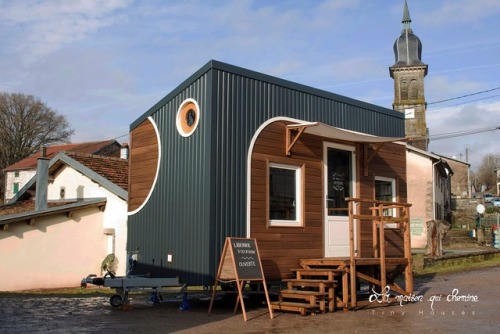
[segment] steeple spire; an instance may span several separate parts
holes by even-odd
[[[409,141],[408,144],[423,150],[427,152],[428,146],[428,141],[421,138],[425,138],[428,132],[426,122],[426,104],[424,90],[424,77],[426,76],[428,66],[421,61],[422,44],[418,37],[413,33],[410,27],[411,20],[409,12],[407,0],[404,0],[404,6],[402,22],[403,24],[403,29],[400,35],[396,40],[393,47],[396,61],[394,65],[389,68],[390,72],[390,76],[394,79],[394,98],[393,109],[405,114],[405,133],[407,137],[419,139]]]
[[[402,23],[403,23],[403,29],[412,31],[411,30],[410,26],[411,20],[407,3],[407,0],[405,0],[404,7]]]
[[[401,34],[394,44],[394,50],[396,63],[393,65],[397,67],[404,66],[424,65],[421,60],[422,44],[417,36],[413,34],[413,32],[410,26],[411,20],[409,12],[407,0],[405,0],[404,2],[403,19],[402,17],[403,29]]]

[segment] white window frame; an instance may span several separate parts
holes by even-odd
[[[299,227],[303,226],[303,188],[302,180],[303,178],[302,173],[303,169],[302,166],[270,162],[268,165],[268,177],[269,177],[271,168],[275,168],[291,170],[295,171],[295,183],[296,187],[295,192],[295,205],[296,215],[295,220],[284,220],[270,219],[269,214],[270,216],[270,178],[268,178],[268,188],[267,192],[268,200],[267,214],[269,218],[269,226],[292,227]]]
[[[377,181],[381,181],[390,182],[391,184],[392,199],[391,200],[392,202],[396,202],[396,179],[387,177],[375,176],[375,182]],[[386,228],[397,228],[399,224],[395,223],[387,223],[383,225]],[[393,213],[388,216],[396,217],[396,210],[397,209],[393,208],[392,209],[388,209],[392,211],[392,212]],[[375,192],[377,188],[375,187]],[[376,196],[376,192],[375,194],[375,198]]]

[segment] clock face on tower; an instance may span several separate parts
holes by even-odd
[[[405,109],[404,113],[405,115],[405,119],[411,119],[415,118],[415,111],[412,107],[411,109]]]

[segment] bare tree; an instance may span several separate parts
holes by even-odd
[[[500,169],[500,155],[489,154],[484,156],[481,164],[475,174],[479,187],[483,185],[486,187],[486,191],[496,190],[496,185],[497,179],[495,170]]]
[[[0,93],[0,171],[12,164],[38,151],[41,145],[47,145],[60,142],[69,142],[70,137],[74,131],[70,128],[65,116],[58,114],[39,99],[31,95],[27,95],[19,93]]]

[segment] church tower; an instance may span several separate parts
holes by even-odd
[[[407,3],[405,0],[402,23],[403,27],[401,34],[396,40],[394,44],[395,64],[390,67],[390,75],[394,80],[394,96],[393,109],[405,114],[405,135],[415,139],[409,141],[409,144],[420,149],[427,151],[428,146],[426,118],[425,114],[427,105],[424,94],[424,78],[427,74],[428,66],[421,61],[422,44],[418,37],[414,35],[410,26],[411,21]]]

